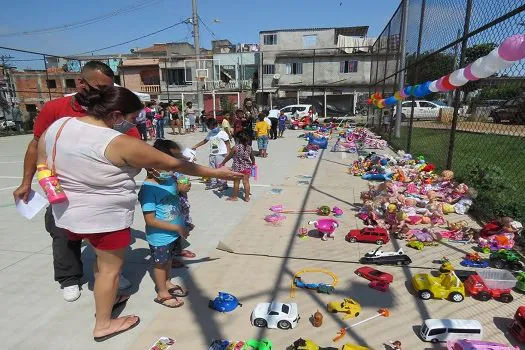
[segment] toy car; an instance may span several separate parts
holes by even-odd
[[[356,317],[360,314],[361,308],[360,304],[354,300],[349,298],[344,298],[342,302],[338,301],[331,302],[327,304],[327,308],[328,312],[337,313],[343,313],[347,314],[342,318],[345,320],[351,318]]]
[[[516,279],[511,272],[504,270],[496,270],[492,269],[490,270],[481,270],[467,278],[464,283],[465,288],[472,297],[482,301],[486,301],[493,298],[507,304],[512,301],[511,289],[516,285]]]
[[[461,265],[467,267],[482,268],[486,268],[490,265],[489,264],[488,262],[483,260],[477,261],[470,260],[466,259],[465,259],[460,262]]]
[[[234,310],[238,306],[243,306],[239,302],[237,298],[229,293],[219,292],[218,296],[213,300],[209,300],[209,308],[217,311],[224,312],[230,312]]]
[[[392,275],[367,266],[363,266],[355,270],[355,274],[366,279],[370,281],[377,281],[389,284],[393,282],[393,277]]]
[[[382,292],[386,292],[389,288],[389,284],[382,281],[379,281],[376,280],[372,281],[367,285],[371,288]]]
[[[395,252],[385,252],[381,250],[382,246],[379,246],[378,248],[373,251],[367,252],[365,255],[365,257],[382,257],[389,256],[402,255],[405,253],[404,252],[401,248]]]
[[[294,282],[295,286],[299,287],[297,288],[302,288],[315,290],[319,293],[332,294],[335,290],[333,286],[328,284],[322,283],[304,283],[301,278],[302,277],[295,277]]]
[[[521,271],[523,272],[519,272],[517,276],[517,282],[515,288],[517,290],[523,292],[525,292],[525,272]]]
[[[283,303],[274,302],[270,303],[258,303],[251,315],[251,322],[254,326],[262,328],[269,328],[290,329],[296,327],[300,318],[298,312],[298,307],[296,303]]]
[[[376,257],[363,257],[358,261],[362,264],[366,264],[387,265],[408,265],[413,261],[405,254],[400,255],[395,255]]]
[[[366,227],[360,230],[358,229],[349,231],[345,238],[348,241],[353,243],[359,241],[359,242],[374,243],[381,245],[385,244],[389,242],[389,237],[388,232],[385,228],[377,227],[372,228],[370,227]]]
[[[444,299],[448,299],[454,302],[460,302],[464,300],[465,294],[465,287],[459,278],[455,274],[453,270],[447,273],[441,273],[439,277],[435,277],[429,274],[416,274],[412,279],[412,283],[419,297],[424,300],[428,300],[432,298]]]
[[[449,340],[447,343],[447,350],[509,350],[520,349],[517,347],[512,347],[499,343],[477,340],[461,339],[456,340]]]
[[[490,264],[496,268],[501,269],[507,267],[515,271],[521,270],[524,267],[520,259],[519,255],[518,255],[512,251],[506,250],[500,250],[495,252],[491,253],[490,258]]]
[[[509,331],[512,336],[517,339],[520,343],[525,343],[525,306],[520,306],[515,313],[514,318],[512,322],[509,327]]]
[[[247,341],[242,349],[245,350],[272,350],[272,343],[269,339],[265,338],[263,338],[259,340],[253,339],[251,339]]]
[[[421,250],[425,247],[424,246],[423,242],[417,241],[411,241],[407,243],[406,246],[409,247],[419,250]]]
[[[310,339],[304,339],[300,338],[294,342],[290,350],[339,350],[339,348],[333,347],[320,347]],[[368,348],[348,343],[343,346],[342,350],[369,350]]]

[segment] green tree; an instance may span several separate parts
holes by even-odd
[[[415,54],[409,55],[406,60],[408,66],[406,80],[407,84],[416,84],[437,79],[444,75],[449,74],[454,69],[454,56],[443,52],[431,55],[428,51],[421,54],[417,66],[418,73],[416,82],[416,58]]]

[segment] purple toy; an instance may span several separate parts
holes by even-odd
[[[327,219],[323,219],[314,221],[309,221],[308,224],[313,224],[316,229],[323,235],[321,240],[327,240],[327,237],[334,238],[334,232],[337,227],[339,227],[339,224],[337,220],[329,218],[325,218]]]
[[[343,210],[335,206],[334,208],[333,206],[332,213],[333,213],[335,217],[339,217],[343,215]]]

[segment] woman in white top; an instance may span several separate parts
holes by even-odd
[[[51,206],[57,227],[67,230],[71,240],[87,239],[94,248],[97,257],[96,264],[94,293],[96,308],[96,321],[93,333],[95,341],[103,341],[134,327],[140,322],[139,317],[132,315],[111,319],[111,311],[117,295],[119,272],[122,266],[125,252],[130,243],[131,238],[130,227],[133,221],[134,213],[137,197],[134,178],[142,168],[153,168],[163,170],[175,170],[184,174],[227,179],[240,178],[244,176],[224,168],[214,169],[201,166],[171,157],[155,149],[141,140],[121,134],[134,126],[135,119],[142,108],[139,98],[128,89],[112,86],[100,91],[92,91],[89,97],[88,115],[81,118],[63,118],[52,124],[39,140],[38,155],[38,164],[47,163],[48,167],[54,169],[69,201]]]

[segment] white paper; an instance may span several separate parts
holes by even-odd
[[[16,208],[19,213],[26,218],[30,220],[37,214],[45,207],[49,204],[48,200],[37,192],[32,190],[28,197],[28,202],[26,203],[21,200],[16,199]]]

